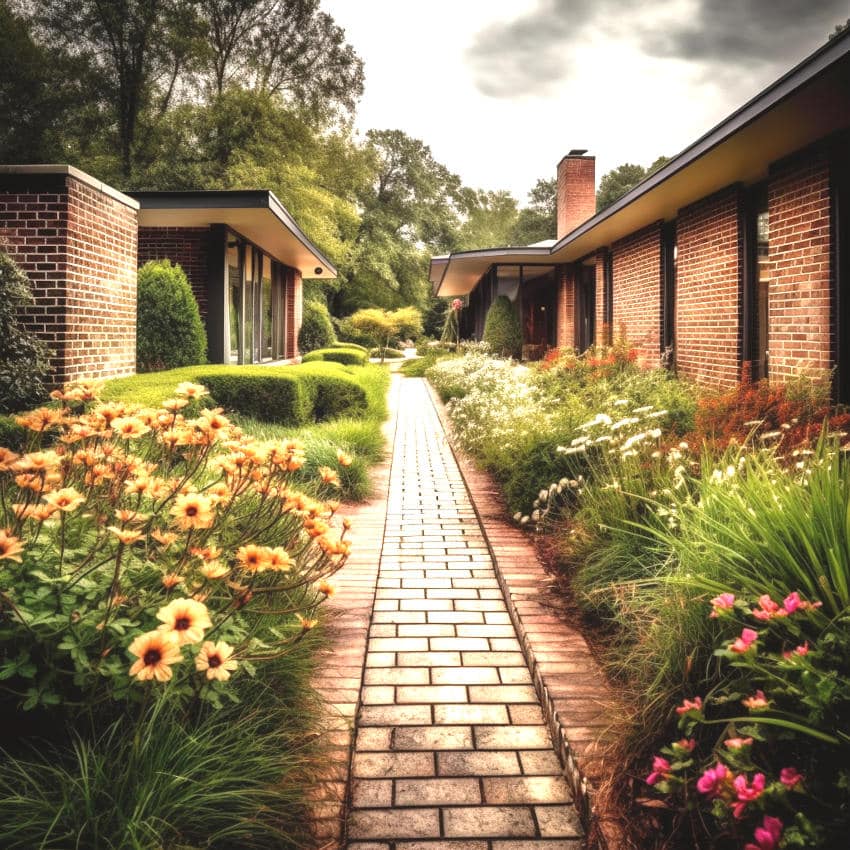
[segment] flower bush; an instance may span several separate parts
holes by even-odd
[[[695,809],[714,824],[713,835],[745,850],[770,850],[781,847],[837,847],[843,842],[850,820],[846,794],[850,781],[850,736],[846,733],[850,709],[850,657],[847,640],[848,614],[834,620],[822,614],[820,602],[806,600],[794,591],[778,602],[765,593],[754,603],[738,599],[729,591],[714,597],[709,617],[723,623],[716,656],[723,660],[725,678],[703,698],[684,701],[676,710],[681,738],[656,755],[646,782],[676,807]]]
[[[302,444],[293,440],[263,444],[231,424],[219,409],[199,409],[205,388],[186,383],[156,410],[117,402],[99,403],[97,387],[80,382],[54,394],[55,403],[17,418],[31,435],[23,454],[0,448],[0,700],[31,709],[89,710],[106,702],[147,700],[152,689],[167,687],[170,697],[189,704],[203,700],[220,706],[231,676],[255,675],[259,665],[285,654],[316,622],[317,607],[333,590],[326,580],[344,562],[350,547],[335,519],[338,470],[352,459],[341,451],[336,465],[319,469],[325,501],[307,496],[290,486],[306,459]]]

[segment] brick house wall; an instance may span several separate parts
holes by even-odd
[[[199,307],[202,319],[206,322],[208,313],[209,258],[210,236],[209,227],[139,227],[138,248],[138,263],[139,267],[151,260],[168,259],[181,266],[186,274]]]
[[[768,186],[769,252],[770,276],[768,302],[769,318],[768,329],[769,377],[782,380],[804,372],[828,370],[832,367],[832,341],[830,266],[831,241],[830,230],[830,185],[828,160],[820,152],[810,152],[779,165],[772,171]]]
[[[740,187],[730,187],[680,210],[676,225],[678,256],[677,262],[675,340],[677,370],[680,375],[705,383],[721,386],[732,386],[740,379],[741,333],[741,249],[739,227],[742,193]]]
[[[596,256],[595,266],[596,276],[595,335],[594,345],[609,345],[611,341],[610,328],[605,325],[605,264],[606,252],[600,251]]]
[[[655,223],[612,244],[614,293],[613,302],[613,331],[616,336],[625,335],[647,365],[653,366],[659,364],[661,344],[661,223]]]
[[[573,347],[575,342],[575,326],[574,322],[575,294],[574,273],[571,266],[559,266],[556,272],[558,279],[557,314],[557,347]]]
[[[0,242],[30,278],[36,303],[25,311],[24,322],[51,347],[52,382],[57,385],[77,378],[105,378],[131,374],[135,371],[136,349],[136,290],[137,204],[128,198],[68,166],[33,170],[11,167],[0,174]]]

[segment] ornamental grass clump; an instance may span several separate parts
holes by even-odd
[[[165,689],[169,698],[190,707],[200,702],[221,705],[232,679],[258,675],[262,665],[287,654],[317,620],[317,610],[330,591],[326,580],[344,563],[350,547],[335,518],[339,472],[351,459],[343,452],[318,471],[317,498],[304,495],[292,483],[306,461],[303,444],[294,439],[263,443],[241,432],[217,409],[199,409],[205,388],[185,383],[157,409],[98,400],[98,387],[79,382],[53,394],[56,402],[17,418],[30,434],[25,452],[0,451],[0,704],[65,718],[123,702],[144,703]]]

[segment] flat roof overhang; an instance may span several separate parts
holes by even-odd
[[[443,297],[461,296],[469,293],[492,265],[520,265],[534,263],[552,264],[550,249],[545,247],[519,247],[515,248],[502,248],[456,253],[442,260],[436,267],[433,260],[431,268],[431,280],[435,287],[435,293]]]
[[[279,262],[296,269],[306,278],[332,279],[337,276],[337,270],[306,236],[285,208],[270,190],[239,190],[233,191],[131,192],[131,196],[139,202],[139,227],[201,227],[216,224],[225,225],[252,242]]]
[[[674,219],[680,209],[735,183],[752,184],[767,178],[769,165],[850,126],[850,31],[833,39],[618,200],[558,241],[539,261],[566,263],[575,261],[657,221]],[[453,254],[443,262],[436,291],[441,297],[468,294],[492,262],[522,262],[518,259],[492,259],[493,255],[518,256],[508,253],[526,249],[490,250]]]

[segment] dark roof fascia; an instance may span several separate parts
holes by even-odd
[[[832,65],[850,53],[850,28],[825,44],[674,157],[660,169],[640,182],[624,196],[557,241],[550,249],[553,254],[595,227],[688,166],[795,93]]]
[[[269,209],[296,238],[322,262],[334,275],[338,274],[337,269],[304,233],[277,197],[269,190],[202,190],[198,191],[143,191],[127,193],[138,201],[142,209],[160,209],[165,210],[188,209]]]
[[[445,264],[439,281],[434,292],[438,294],[452,260],[468,257],[485,259],[491,257],[495,259],[500,257],[519,254],[523,256],[548,258],[551,254],[551,249],[547,247],[541,247],[531,248],[525,246],[513,248],[496,248],[473,250],[452,253],[445,257],[439,257]],[[492,262],[491,266],[497,264]]]

